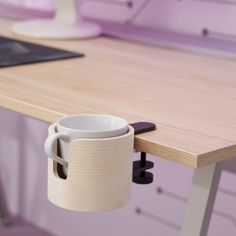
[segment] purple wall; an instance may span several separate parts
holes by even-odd
[[[166,161],[156,157],[149,157],[156,162],[154,185],[144,186],[133,185],[133,198],[127,207],[107,213],[89,214],[84,214],[66,211],[58,208],[48,202],[46,193],[47,187],[47,159],[43,151],[43,146],[47,133],[48,124],[22,116],[3,109],[0,112],[0,179],[5,190],[9,208],[13,214],[20,215],[27,220],[60,236],[68,235],[73,236],[78,235],[89,236],[93,235],[102,236],[134,235],[140,236],[145,234],[149,236],[155,235],[168,236],[174,236],[178,234],[184,213],[188,189],[191,179],[192,169]],[[213,27],[234,32],[231,15],[226,19],[226,23],[222,23],[222,15],[218,13],[220,9],[208,4],[204,10],[201,3],[190,1],[182,1],[184,7],[180,9],[180,2],[167,0],[162,2],[154,0],[150,6],[146,8],[145,12],[135,23],[143,24],[154,27],[160,27],[175,30],[197,33],[205,22]],[[224,170],[222,177],[210,229],[209,236],[223,236],[227,231],[227,236],[236,236],[236,176]],[[90,2],[84,6],[87,14],[95,13],[111,18],[108,12],[112,12],[112,19],[123,21],[129,18],[132,12],[123,7],[107,6]],[[222,7],[224,12],[235,12],[233,8]],[[134,212],[138,206],[143,214],[138,215]],[[163,191],[162,195],[156,190],[161,187]],[[219,16],[218,23],[212,20]],[[192,20],[185,21],[186,16]],[[213,13],[211,18],[208,10]],[[137,1],[139,5],[142,1]],[[198,17],[200,12],[202,17]]]
[[[160,28],[174,31],[185,32],[198,35],[201,33],[202,29],[206,27],[213,31],[232,35],[232,34],[236,35],[236,29],[235,25],[236,15],[236,3],[233,1],[220,0],[222,1],[204,0],[187,1],[161,0],[134,0],[134,8],[129,8],[124,4],[116,5],[118,4],[105,4],[98,1],[94,1],[88,0],[84,5],[84,12],[88,15],[120,22],[124,22],[129,21],[134,18],[133,23],[136,24],[156,28]]]

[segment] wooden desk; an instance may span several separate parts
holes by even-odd
[[[0,70],[0,106],[46,121],[52,122],[64,115],[79,113],[100,113],[113,114],[125,118],[130,122],[139,121],[151,121],[157,124],[158,130],[151,133],[140,135],[136,138],[135,147],[140,150],[192,167],[198,167],[232,158],[236,152],[236,137],[235,133],[236,123],[236,69],[234,61],[139,45],[106,38],[93,39],[95,40],[59,42],[51,41],[40,41],[40,43],[65,49],[85,52],[86,58],[82,59],[76,59],[39,64],[9,68]],[[8,35],[11,22],[0,19],[1,34]]]
[[[62,116],[78,113],[101,113],[117,115],[126,119],[130,122],[143,121],[150,121],[156,123],[158,128],[156,131],[137,136],[135,140],[135,148],[193,168],[211,165],[200,169],[201,173],[196,171],[193,183],[198,181],[197,172],[202,174],[209,180],[204,196],[199,196],[202,201],[202,206],[211,199],[213,181],[216,177],[216,163],[229,159],[236,155],[236,70],[235,61],[176,51],[129,43],[102,37],[97,39],[82,41],[39,41],[42,44],[75,51],[80,51],[86,54],[85,59],[75,59],[1,69],[0,74],[0,106],[7,108],[44,121],[52,122]],[[10,21],[1,19],[0,24],[1,34],[9,36]],[[205,205],[199,214],[194,213],[199,222],[196,231],[202,230],[202,219],[207,207]],[[197,200],[192,197],[191,205]],[[191,236],[196,235],[192,231]]]

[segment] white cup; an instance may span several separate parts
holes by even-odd
[[[87,115],[80,115],[68,116],[63,118],[58,121],[56,125],[57,133],[48,136],[44,146],[46,154],[55,161],[59,163],[63,166],[64,172],[67,174],[68,161],[69,145],[72,139],[99,139],[106,138],[115,137],[123,135],[128,132],[128,124],[125,120],[115,116],[107,115],[85,114]],[[54,154],[54,145],[58,138],[60,142],[61,156],[60,158],[55,152]]]

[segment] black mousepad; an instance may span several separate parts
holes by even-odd
[[[79,57],[83,57],[84,55],[85,54],[63,50],[40,45],[12,39],[4,37],[0,37],[0,68],[3,67],[13,66],[33,63],[50,61],[55,60],[66,59]]]

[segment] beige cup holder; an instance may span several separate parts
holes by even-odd
[[[132,155],[134,144],[134,130],[130,125],[128,133],[121,136],[103,139],[76,139],[71,141],[69,149],[68,172],[67,178],[63,173],[61,165],[49,158],[48,161],[48,197],[51,202],[58,206],[69,210],[85,212],[93,212],[106,211],[121,207],[127,204],[130,198],[131,192],[133,165]],[[52,124],[49,128],[49,135],[55,133],[56,125]],[[55,144],[54,148],[58,155],[60,155],[59,147]]]

